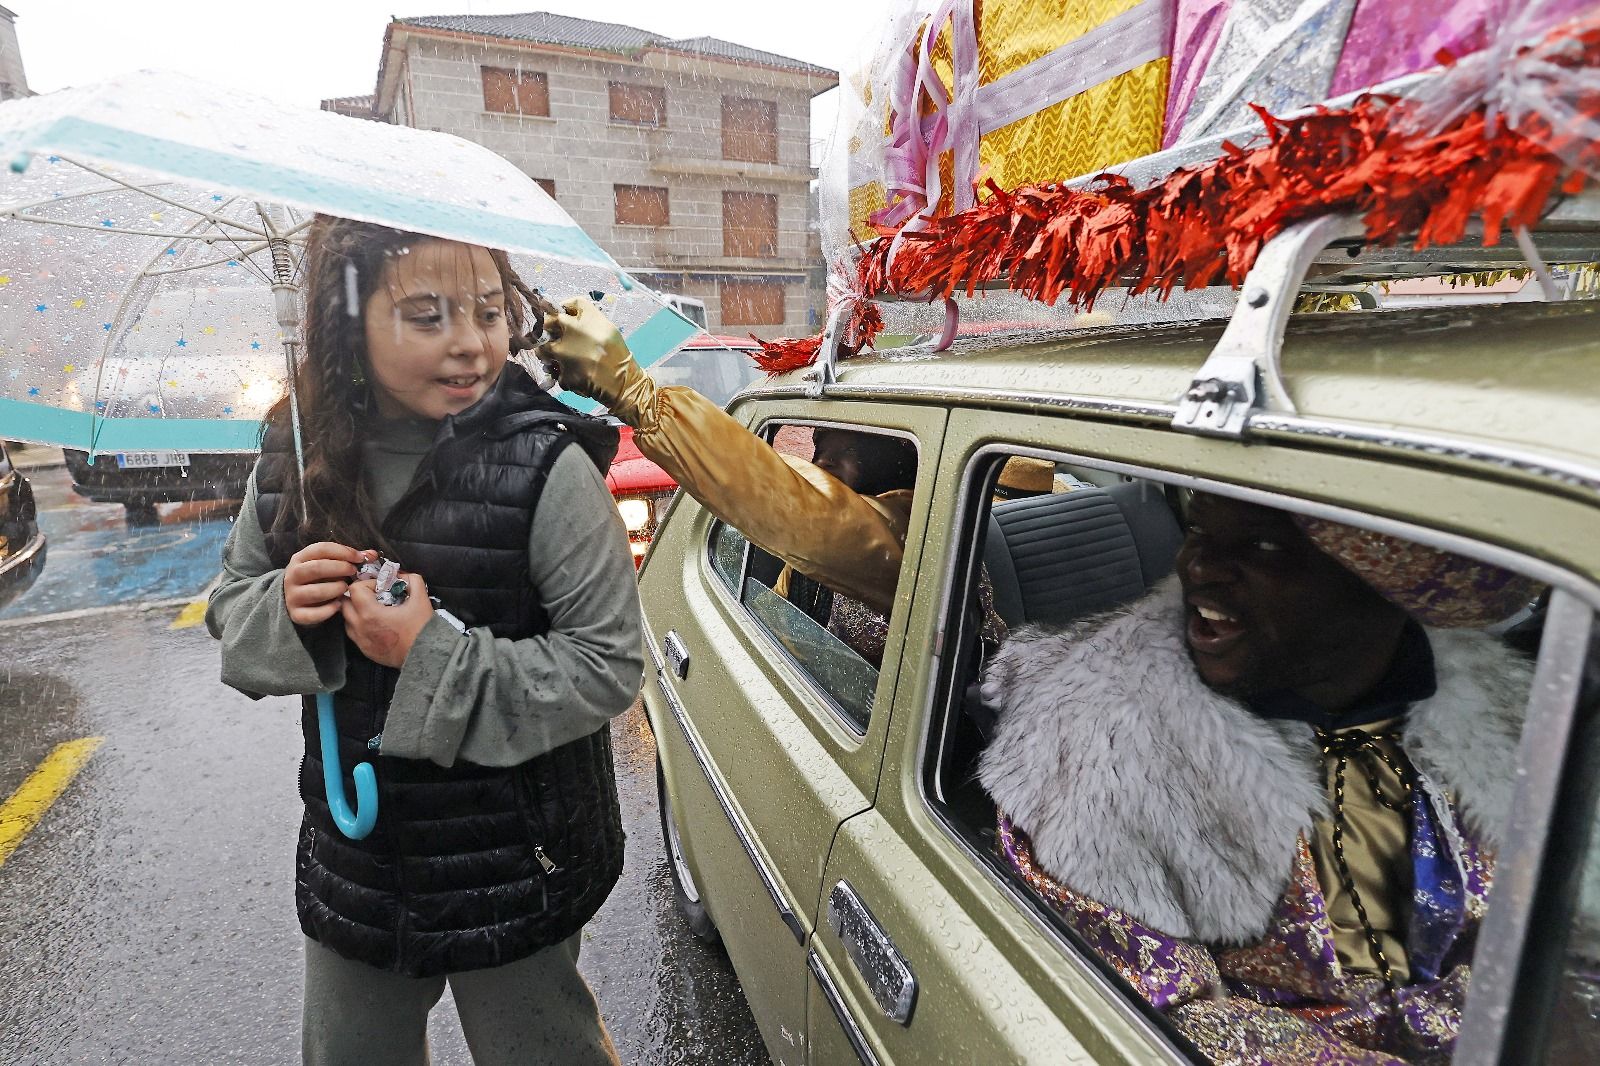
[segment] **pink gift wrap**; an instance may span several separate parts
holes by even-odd
[[[1219,40],[1232,0],[1176,0],[1172,46],[1167,50],[1171,58],[1168,95],[1165,114],[1163,148],[1171,147],[1181,133],[1183,123]]]
[[[1423,4],[1412,0],[1359,0],[1330,89],[1331,97],[1365,89],[1400,76],[1436,67],[1441,49],[1457,58],[1485,49],[1497,28],[1528,5],[1524,0],[1441,0]],[[1538,30],[1592,9],[1594,0],[1539,0]],[[1178,57],[1174,52],[1172,85],[1177,86]]]

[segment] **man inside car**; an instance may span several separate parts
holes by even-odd
[[[1482,629],[1529,603],[1534,587],[1506,571],[1395,538],[1218,496],[1195,495],[1175,576],[1124,610],[1054,632],[1016,631],[986,672],[983,698],[999,710],[998,731],[981,759],[980,778],[998,806],[1001,848],[1011,865],[1119,975],[1213,1059],[1245,1063],[1432,1063],[1450,1059],[1508,800],[1531,664]]]

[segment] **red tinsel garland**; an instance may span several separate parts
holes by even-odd
[[[1102,175],[1092,187],[1026,186],[1009,192],[987,182],[990,197],[964,212],[933,220],[920,232],[883,229],[855,264],[863,297],[852,313],[852,354],[882,330],[882,319],[869,299],[883,293],[936,300],[1003,279],[1011,289],[1051,305],[1064,295],[1073,306],[1089,309],[1106,288],[1127,285],[1134,294],[1242,282],[1263,245],[1292,223],[1336,211],[1361,214],[1369,242],[1387,246],[1413,233],[1416,248],[1456,243],[1475,214],[1483,218],[1485,246],[1498,243],[1503,229],[1534,225],[1554,191],[1579,192],[1585,179],[1545,147],[1555,140],[1537,117],[1515,132],[1497,118],[1490,127],[1481,111],[1470,113],[1436,135],[1402,134],[1395,123],[1406,109],[1392,97],[1365,96],[1348,109],[1321,109],[1283,121],[1255,107],[1266,128],[1266,142],[1248,150],[1226,143],[1223,157],[1138,190],[1117,175]],[[756,362],[773,373],[811,364],[821,336],[765,342]],[[1590,20],[1573,35],[1577,48],[1565,58],[1574,66],[1600,66],[1600,23]],[[1580,97],[1578,107],[1588,120],[1600,119],[1600,99]]]

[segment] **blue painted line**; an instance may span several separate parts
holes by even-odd
[[[492,248],[545,255],[620,270],[615,261],[578,227],[536,223],[493,212],[382,192],[302,170],[153,137],[69,116],[0,142],[0,158],[28,152],[77,153],[110,163],[138,166],[209,187],[230,188],[244,195],[302,206],[319,211],[447,237]]]

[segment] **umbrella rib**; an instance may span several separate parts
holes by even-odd
[[[114,343],[123,332],[123,323],[130,307],[130,302],[138,286],[136,282],[125,291],[112,319],[112,328],[108,331],[98,360],[95,390],[91,404],[98,404],[104,377],[104,372]],[[91,406],[91,426],[89,455],[95,455],[101,418],[98,413],[98,406]],[[147,279],[149,270],[166,254],[164,249],[155,254],[135,276],[141,280]],[[197,228],[204,224],[205,219],[199,219],[193,224]]]
[[[36,208],[60,204],[75,200],[127,190],[146,193],[153,188],[181,184],[176,182],[162,182],[147,186],[133,186],[122,183],[114,183],[108,186],[65,194],[14,206],[3,208],[6,213],[31,210]],[[183,208],[192,212],[193,208]]]
[[[231,226],[263,238],[269,237],[267,233],[239,222],[219,217],[169,197],[163,196],[148,189],[120,179],[113,174],[102,171],[79,160],[63,156],[73,164],[88,172],[133,191],[144,193],[154,199],[179,209],[191,212],[220,226]]]
[[[228,235],[201,236],[191,232],[176,232],[118,227],[106,227],[102,225],[48,218],[25,213],[21,210],[11,210],[0,216],[50,226],[141,236],[158,237],[173,240],[203,240],[213,243],[218,240],[231,239]]]
[[[246,246],[239,246],[235,242],[236,254],[197,263],[156,270],[147,270],[143,276],[152,277],[188,272],[229,263],[235,261],[240,261],[266,248],[265,242],[255,242]],[[218,239],[234,243],[231,237],[223,237]]]

